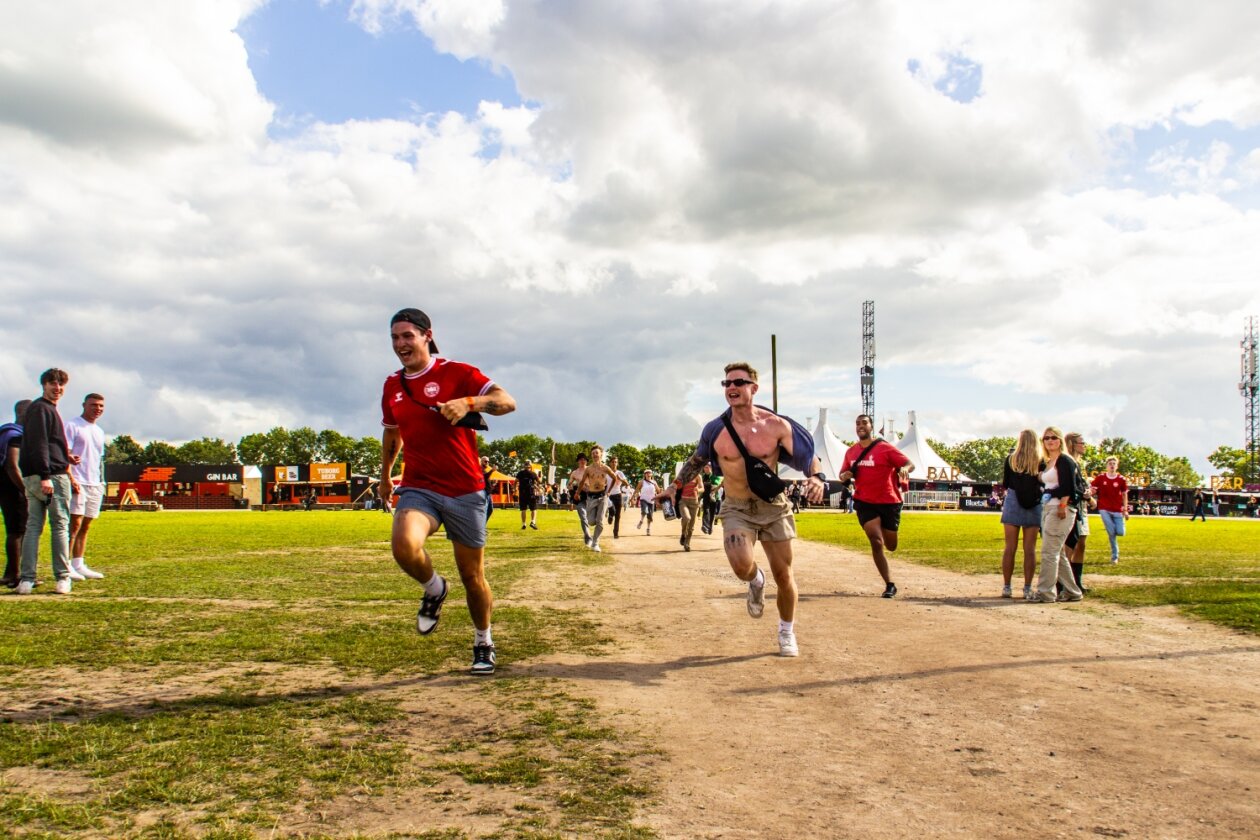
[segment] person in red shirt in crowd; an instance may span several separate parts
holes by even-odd
[[[1106,472],[1095,476],[1091,483],[1096,495],[1098,511],[1108,535],[1111,549],[1111,564],[1117,564],[1119,559],[1117,538],[1125,535],[1125,524],[1129,516],[1129,507],[1127,501],[1128,486],[1125,478],[1118,473],[1118,457],[1111,456],[1106,459]]]
[[[477,411],[500,416],[516,410],[515,400],[474,366],[438,358],[429,316],[417,309],[406,308],[393,315],[390,331],[393,350],[404,367],[385,380],[382,399],[382,467],[380,494],[386,500],[394,494],[393,468],[401,451],[405,460],[393,522],[391,548],[397,564],[425,588],[416,619],[417,631],[426,636],[436,628],[448,589],[447,581],[435,572],[425,541],[444,524],[464,589],[475,630],[472,674],[492,675],[497,661],[491,631],[492,594],[484,574],[487,491],[478,456],[475,428],[484,428]]]
[[[873,423],[869,415],[861,414],[856,418],[855,428],[858,440],[846,453],[839,478],[842,483],[854,479],[853,499],[858,520],[869,540],[875,565],[885,583],[884,598],[893,598],[897,593],[897,587],[891,579],[885,551],[896,551],[902,504],[901,483],[915,468],[905,454],[883,439],[873,437]]]

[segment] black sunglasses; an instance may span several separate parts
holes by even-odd
[[[722,387],[742,387],[747,385],[756,384],[753,380],[741,378],[736,379],[726,379],[721,381],[720,383]]]

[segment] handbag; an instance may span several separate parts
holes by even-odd
[[[772,468],[763,461],[750,455],[733,426],[727,413],[723,413],[722,418],[723,422],[744,459],[747,479],[749,487],[756,496],[764,501],[770,502],[783,493],[786,483],[775,472]]]

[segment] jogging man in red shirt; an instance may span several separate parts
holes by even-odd
[[[443,524],[450,541],[475,629],[472,674],[485,675],[494,673],[496,661],[491,631],[492,594],[484,575],[484,548],[486,541],[486,487],[478,456],[475,428],[484,428],[473,411],[502,416],[515,410],[515,400],[474,366],[433,357],[438,352],[428,315],[417,309],[402,309],[391,318],[391,345],[404,368],[385,379],[382,400],[382,471],[380,489],[382,499],[390,499],[394,491],[393,469],[401,449],[405,462],[393,524],[391,546],[396,563],[425,588],[416,621],[418,632],[425,636],[435,630],[448,589],[447,581],[435,572],[424,542]]]
[[[839,478],[843,483],[855,478],[853,495],[855,511],[871,545],[873,560],[886,585],[882,598],[893,598],[897,593],[897,587],[891,580],[885,551],[896,551],[902,502],[899,483],[915,469],[904,453],[883,439],[873,437],[873,424],[869,415],[861,414],[856,419],[855,430],[859,440],[846,453]]]

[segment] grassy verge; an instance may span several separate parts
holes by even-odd
[[[502,674],[484,682],[467,676],[472,630],[448,542],[439,538],[429,544],[435,564],[453,585],[439,632],[422,638],[413,629],[419,587],[398,570],[388,551],[389,519],[379,513],[297,512],[260,514],[106,514],[93,529],[89,561],[107,574],[106,580],[76,585],[73,596],[0,597],[0,697],[0,768],[9,783],[0,797],[0,837],[285,837],[285,824],[302,836],[346,836],[470,836],[462,825],[363,828],[355,815],[362,801],[445,801],[458,788],[483,837],[641,837],[633,815],[652,787],[645,749],[635,735],[602,725],[591,705],[545,681],[511,676],[511,662],[566,649],[597,653],[603,641],[596,619],[578,609],[548,609],[509,603],[495,611],[495,633]],[[610,559],[574,549],[577,524],[572,514],[540,513],[541,531],[519,531],[519,523],[500,512],[492,520],[487,575],[500,603],[508,603],[534,570],[565,570],[581,576]],[[320,808],[342,816],[315,830],[303,820]],[[150,699],[178,681],[180,700]],[[49,699],[49,674],[59,688]]]
[[[1120,539],[1121,563],[1111,566],[1108,540],[1099,518],[1093,515],[1084,565],[1095,597],[1135,606],[1172,605],[1190,614],[1247,632],[1260,632],[1260,526],[1253,522],[1227,519],[1191,523],[1185,518],[1142,517],[1129,520],[1127,535]],[[896,558],[971,574],[998,574],[1004,542],[1003,529],[996,514],[945,514],[905,513]],[[865,552],[870,547],[854,516],[804,513],[796,519],[801,537]],[[1149,583],[1130,583],[1128,578],[1151,578]],[[1125,577],[1125,583],[1107,583],[1109,577]]]

